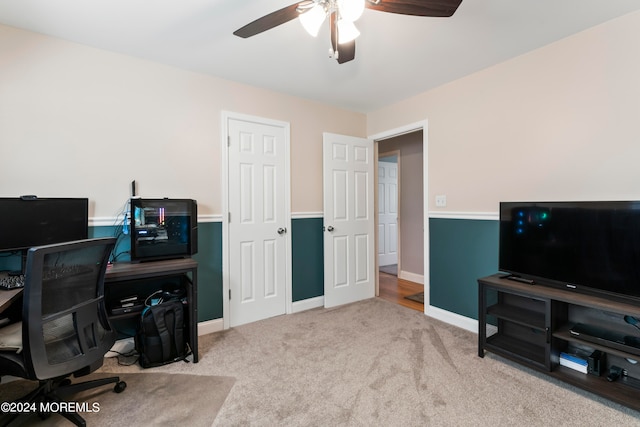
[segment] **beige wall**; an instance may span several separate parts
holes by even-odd
[[[601,25],[527,54],[369,114],[367,118],[367,134],[371,135],[426,119],[429,123],[429,195],[447,194],[447,208],[435,208],[433,196],[429,202],[430,211],[475,212],[497,212],[499,200],[616,199],[640,199],[640,191],[640,13],[634,13]]]
[[[130,181],[135,180],[143,197],[191,197],[198,200],[200,215],[221,214],[221,111],[229,111],[288,122],[291,126],[292,212],[322,212],[322,131],[365,137],[366,119],[364,115],[204,75],[150,62],[0,25],[0,154],[2,161],[0,172],[0,197],[11,197],[27,194],[51,197],[89,197],[91,204],[90,217],[115,217],[130,195]]]
[[[640,154],[640,14],[635,12],[519,57],[367,115],[352,112],[200,74],[153,63],[0,25],[0,155],[4,162],[0,172],[0,196],[24,195],[90,197],[92,217],[114,217],[129,196],[129,181],[136,179],[142,196],[193,197],[199,200],[201,214],[220,214],[220,117],[223,109],[291,123],[292,212],[322,212],[322,131],[358,136],[373,135],[423,120],[429,120],[429,194],[447,194],[448,207],[439,210],[459,212],[496,212],[499,200],[528,199],[640,199],[640,170],[636,165]],[[436,210],[433,200],[429,200],[430,211]]]
[[[400,174],[399,180],[400,188],[400,267],[402,271],[420,275],[424,274],[423,188],[423,131],[415,132],[380,141],[378,147],[379,154],[396,150],[400,152],[399,158]]]

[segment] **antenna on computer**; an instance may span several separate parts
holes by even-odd
[[[131,196],[132,198],[136,197],[136,182],[134,179],[131,183]]]

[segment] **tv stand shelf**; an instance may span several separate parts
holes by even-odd
[[[566,341],[572,342],[591,347],[595,349],[599,350],[622,357],[640,361],[640,349],[630,349],[628,352],[620,349],[591,341],[587,341],[573,335],[570,331],[571,325],[568,324],[561,327],[555,332],[554,331],[553,336]]]
[[[483,358],[487,351],[524,365],[574,386],[640,411],[640,364],[631,363],[628,359],[640,361],[640,354],[634,354],[635,348],[625,351],[618,345],[582,339],[569,331],[576,323],[583,323],[640,338],[640,330],[624,322],[624,316],[640,317],[640,306],[626,301],[588,295],[542,285],[525,283],[503,278],[499,274],[479,279],[479,310],[478,355]],[[596,349],[606,354],[606,361],[599,375],[587,374],[560,365],[560,352],[578,353],[586,358]],[[622,368],[626,374],[616,381],[611,382],[606,379],[609,368],[614,365]]]
[[[485,345],[486,349],[494,352],[497,354],[501,354],[508,358],[517,360],[522,359],[526,362],[532,362],[537,365],[544,365],[544,347],[511,337],[505,337],[504,335],[496,334],[488,338]]]
[[[544,317],[533,311],[526,310],[511,306],[502,304],[496,304],[487,308],[487,314],[492,315],[499,318],[508,319],[513,322],[526,326],[531,326],[538,329],[545,330]]]

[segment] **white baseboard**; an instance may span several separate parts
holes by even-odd
[[[478,330],[478,321],[458,314],[447,311],[437,307],[431,306],[426,306],[426,315],[442,321],[449,324],[453,325],[477,334]]]
[[[223,331],[223,318],[218,318],[220,319],[216,319],[200,322],[198,324],[198,336],[204,335],[216,332]]]
[[[432,306],[427,306],[425,315],[452,325],[469,331],[477,334],[478,330],[478,321],[467,317]],[[315,308],[324,307],[324,295],[295,302],[292,305],[292,313],[296,313]],[[199,336],[211,333],[218,332],[223,330],[223,319],[219,318],[198,323],[198,334]],[[492,325],[487,325],[487,336],[490,336],[496,332],[496,327]]]
[[[204,335],[225,330],[224,329],[224,322],[222,318],[218,318],[198,323],[198,336]],[[292,313],[295,313],[315,308],[324,306],[324,296],[311,298],[295,302],[292,305]]]
[[[318,296],[320,297],[309,298],[304,300],[298,301],[292,303],[292,313],[295,313],[311,309],[320,307],[324,307],[324,296]]]
[[[424,275],[422,275],[405,271],[400,271],[398,277],[401,279],[424,285]]]

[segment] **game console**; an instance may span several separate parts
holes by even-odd
[[[595,350],[587,359],[588,364],[587,371],[590,375],[601,376],[606,369],[606,354],[599,350]]]

